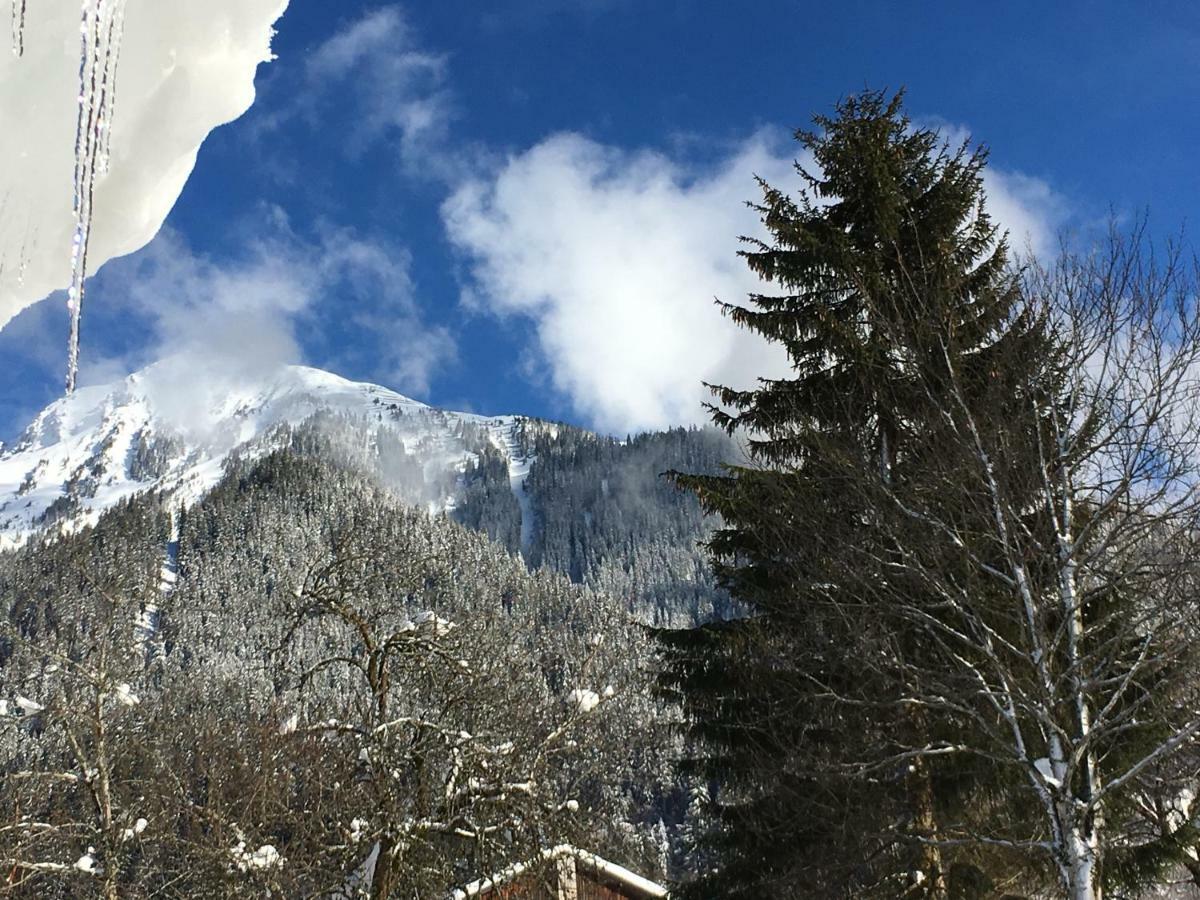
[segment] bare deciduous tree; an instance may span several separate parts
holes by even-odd
[[[145,761],[141,738],[145,717],[140,708],[145,659],[134,639],[135,605],[121,589],[108,590],[89,584],[78,598],[58,604],[49,615],[29,608],[33,619],[6,623],[17,658],[9,660],[5,670],[20,677],[3,685],[9,695],[0,700],[0,866],[4,870],[0,893],[10,890],[57,896],[56,891],[78,891],[116,900],[123,867],[131,863],[148,823],[138,768]]]
[[[284,644],[292,643],[303,629],[319,629],[328,652],[307,663],[296,679],[300,704],[314,681],[325,680],[325,688],[315,693],[327,715],[321,722],[312,711],[287,715],[280,728],[298,741],[315,740],[325,745],[324,756],[340,756],[346,777],[344,809],[357,812],[348,824],[352,842],[371,849],[366,879],[372,897],[417,896],[446,887],[446,860],[469,858],[482,871],[534,850],[551,836],[580,832],[579,801],[571,797],[571,781],[587,774],[581,760],[603,760],[608,754],[593,741],[599,732],[589,724],[616,695],[613,685],[592,685],[590,679],[606,677],[593,651],[574,675],[581,685],[556,701],[546,680],[522,668],[529,655],[520,645],[525,638],[501,607],[456,623],[438,614],[437,566],[420,557],[393,561],[379,574],[426,608],[390,608],[372,601],[372,577],[361,577],[354,549],[342,545],[329,561],[311,569],[300,591]]]
[[[939,335],[945,373],[922,386],[940,421],[922,451],[920,489],[876,478],[846,478],[847,489],[863,491],[874,517],[873,538],[849,554],[829,554],[841,566],[828,574],[832,612],[862,623],[861,663],[895,688],[878,699],[849,694],[832,684],[821,686],[833,704],[920,711],[927,728],[893,736],[872,756],[840,761],[841,771],[874,778],[922,765],[933,771],[968,760],[986,777],[976,809],[902,836],[947,850],[971,846],[1009,855],[1035,886],[1039,869],[1073,900],[1099,899],[1105,884],[1143,885],[1179,857],[1195,836],[1190,802],[1197,788],[1196,738],[1200,731],[1198,548],[1200,508],[1200,332],[1194,267],[1177,251],[1156,259],[1138,231],[1089,255],[1065,255],[1053,269],[1035,269],[1026,280],[1027,305],[1020,314],[1045,322],[1059,348],[1017,384],[982,392],[954,367],[953,335]],[[871,462],[848,460],[849,469]]]

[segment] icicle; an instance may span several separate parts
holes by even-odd
[[[24,46],[24,36],[27,0],[11,0],[11,12],[12,50],[15,56],[19,57],[23,56]]]
[[[71,277],[67,293],[67,304],[70,321],[66,386],[67,393],[72,393],[76,385],[78,366],[80,320],[82,305],[83,282],[86,276],[86,249],[91,211],[87,208],[89,147],[91,143],[91,126],[95,111],[95,66],[102,0],[83,0],[81,8],[81,41],[73,198],[73,208],[76,224],[72,240]]]
[[[126,0],[116,0],[109,26],[108,39],[106,50],[104,82],[106,86],[106,107],[104,116],[100,154],[100,173],[106,175],[110,167],[112,127],[116,112],[116,75],[119,67],[124,25]]]
[[[111,130],[112,105],[115,94],[116,69],[124,20],[124,0],[82,0],[80,26],[81,43],[73,205],[76,223],[72,240],[71,275],[67,298],[70,326],[66,388],[68,393],[73,392],[77,379],[81,314],[87,274],[87,257],[92,223],[95,180],[107,167],[108,137],[106,132]]]

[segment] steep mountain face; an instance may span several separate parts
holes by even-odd
[[[393,449],[412,460],[432,486],[463,467],[473,456],[461,436],[464,424],[504,446],[503,437],[513,427],[514,417],[489,418],[442,412],[379,386],[351,382],[330,373],[292,365],[257,377],[232,377],[219,383],[199,385],[189,380],[186,368],[169,359],[112,385],[84,389],[51,405],[38,416],[14,445],[0,454],[0,548],[18,545],[46,526],[58,524],[68,530],[94,522],[100,513],[134,494],[151,489],[161,492],[168,504],[191,505],[216,484],[228,459],[234,455],[262,456],[278,443],[278,434],[288,426],[297,426],[319,414],[381,425],[394,443]]]
[[[0,451],[0,550],[20,546],[40,531],[77,531],[125,499],[154,490],[168,509],[190,508],[210,491],[231,467],[280,450],[329,462],[366,476],[393,497],[481,531],[532,567],[547,567],[620,599],[638,618],[658,624],[686,624],[729,614],[724,594],[716,588],[696,546],[709,530],[694,499],[672,488],[660,475],[668,470],[711,471],[734,456],[733,444],[716,432],[679,429],[620,441],[575,428],[512,415],[488,417],[436,409],[377,385],[351,382],[324,371],[293,365],[258,373],[231,373],[219,382],[195,379],[184,360],[167,359],[112,385],[85,389],[46,408],[13,445]]]

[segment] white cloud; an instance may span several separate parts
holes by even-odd
[[[988,211],[996,223],[1007,233],[1011,252],[1017,257],[1032,255],[1049,259],[1058,252],[1060,233],[1068,218],[1070,210],[1066,198],[1059,194],[1044,180],[1024,173],[1005,170],[989,164],[984,170],[983,179]],[[917,126],[937,130],[952,150],[966,143],[975,145],[970,130],[965,126],[934,117],[926,117],[915,122]]]
[[[369,372],[371,377],[410,395],[421,396],[428,392],[432,375],[456,358],[456,344],[448,329],[427,323],[416,297],[416,289],[410,276],[410,253],[394,246],[358,238],[347,230],[326,231],[322,236],[317,281],[327,286],[326,293],[336,293],[341,303],[336,315],[347,317],[360,334],[370,335],[370,342],[350,342],[351,346],[337,348],[330,364],[336,370],[350,363],[356,370]]]
[[[756,215],[743,204],[754,193],[753,172],[779,182],[791,163],[772,151],[765,135],[750,140],[714,171],[697,178],[668,158],[654,153],[626,153],[569,134],[555,136],[508,162],[493,181],[467,183],[446,202],[444,216],[452,241],[471,257],[474,290],[478,299],[500,314],[520,313],[531,317],[554,384],[595,426],[615,432],[702,421],[703,379],[746,386],[756,375],[782,371],[782,354],[724,320],[711,299],[740,301],[756,283],[735,253],[737,235],[758,231]]]
[[[617,433],[706,420],[701,404],[709,398],[702,381],[749,388],[759,376],[773,377],[787,371],[781,350],[734,326],[709,302],[713,297],[738,304],[761,285],[736,255],[738,235],[760,235],[758,215],[744,205],[757,194],[753,173],[780,187],[797,182],[792,167],[796,146],[760,132],[710,170],[702,172],[657,153],[616,150],[574,134],[559,134],[508,160],[493,177],[465,182],[442,207],[449,237],[467,259],[469,276],[463,297],[499,315],[527,317],[534,330],[532,343],[554,386],[596,427]],[[1053,232],[1054,195],[1040,181],[992,171],[987,186],[995,218],[1016,235],[1028,233],[1036,249],[1042,249]]]
[[[444,329],[427,325],[415,301],[407,253],[396,247],[360,237],[346,229],[323,229],[314,242],[297,237],[278,210],[269,210],[255,237],[244,242],[239,259],[219,262],[194,253],[178,234],[165,230],[144,251],[112,268],[103,282],[103,295],[150,325],[152,333],[133,359],[87,360],[80,379],[86,384],[105,383],[147,362],[168,357],[188,362],[179,369],[194,372],[197,380],[255,378],[284,364],[308,361],[338,369],[341,355],[361,347],[372,356],[365,367],[377,380],[386,380],[415,395],[426,391],[432,374],[454,356],[454,343]],[[326,345],[320,339],[333,332],[338,336]]]
[[[193,167],[198,148],[211,129],[240,116],[253,102],[256,65],[270,58],[271,26],[285,10],[288,0],[129,0],[117,83],[117,103],[111,138],[111,170],[96,181],[94,229],[89,253],[93,272],[109,259],[132,252],[151,240],[176,200]],[[78,67],[80,6],[78,0],[39,0],[28,4],[24,56],[18,59],[5,49],[0,58],[0,204],[0,329],[17,313],[68,283],[72,230],[72,188]]]
[[[222,265],[193,252],[179,235],[168,230],[160,234],[145,251],[114,271],[104,284],[104,293],[152,320],[154,329],[154,348],[142,350],[153,358],[177,355],[195,356],[206,368],[231,370],[269,369],[281,364],[299,361],[302,355],[295,334],[294,317],[310,306],[316,286],[299,246],[277,238],[259,240],[248,247],[245,259]]]
[[[1023,257],[1031,253],[1036,257],[1051,259],[1057,251],[1060,232],[1068,217],[1068,208],[1065,199],[1054,191],[1047,182],[1032,176],[989,168],[984,172],[984,185],[989,213],[1008,233],[1010,248],[1016,256]]]

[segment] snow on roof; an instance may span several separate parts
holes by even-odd
[[[660,900],[669,896],[667,888],[625,868],[586,851],[565,844],[541,851],[539,860],[523,863],[516,863],[499,872],[471,883],[453,892],[451,900],[467,900],[474,897],[481,897],[487,892],[512,882],[530,870],[536,862],[547,862],[571,857],[596,873],[621,885],[635,890],[645,897]]]

